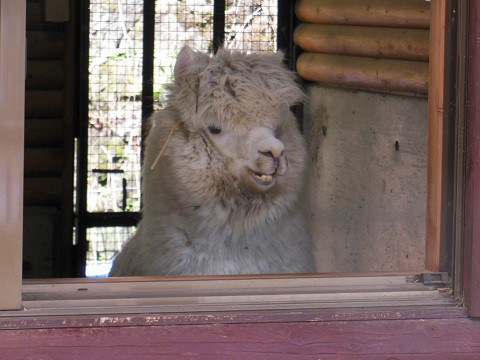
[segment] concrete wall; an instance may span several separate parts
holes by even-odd
[[[311,84],[308,88],[308,98],[305,111],[306,129],[310,158],[307,189],[305,203],[314,239],[318,270],[322,272],[412,270],[423,270],[425,253],[427,116],[427,99],[421,98],[330,88]]]

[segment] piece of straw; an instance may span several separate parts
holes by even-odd
[[[178,120],[174,125],[170,131],[165,143],[158,154],[151,167],[151,169],[152,171],[155,167],[157,163],[163,154],[173,134],[173,133],[181,123],[181,120]]]

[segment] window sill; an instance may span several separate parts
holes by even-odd
[[[394,309],[423,308],[422,313],[428,309],[451,308],[457,304],[450,298],[448,289],[440,289],[430,286],[423,285],[415,274],[364,274],[360,275],[346,274],[314,274],[296,275],[277,275],[161,278],[71,279],[39,280],[25,281],[23,285],[23,310],[0,312],[0,323],[12,318],[30,318],[35,317],[111,315],[130,314],[121,318],[142,320],[144,324],[157,317],[137,314],[177,314],[196,315],[207,320],[211,317],[217,320],[223,316],[229,320],[228,312],[243,312],[247,319],[253,320],[246,312],[266,311],[269,315],[290,313],[294,311],[298,314],[321,314],[342,318],[342,314],[354,314],[365,316],[372,308],[374,316],[380,316],[377,309],[388,309],[385,316],[396,313]],[[111,324],[113,317],[107,316],[105,321]],[[161,315],[171,319],[175,316]]]

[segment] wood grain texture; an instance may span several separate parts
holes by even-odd
[[[426,239],[426,269],[433,271],[439,271],[440,265],[440,248],[442,220],[442,187],[443,185],[442,180],[444,165],[443,153],[444,147],[443,142],[444,118],[444,102],[445,36],[446,0],[438,0],[431,3],[430,52],[428,114],[427,177],[427,196],[426,194],[427,208]]]
[[[321,83],[326,84],[375,89],[379,89],[423,94],[427,94],[428,82],[428,63],[415,61],[379,59],[348,56],[307,53],[303,53],[297,60],[297,72],[304,79]]]
[[[321,24],[301,24],[295,29],[294,36],[294,43],[309,52],[344,55],[363,56],[369,57],[424,61],[428,61],[429,53],[429,31],[421,29],[409,29],[361,26],[327,25]]]
[[[21,305],[23,210],[21,205],[23,201],[23,164],[24,104],[25,38],[25,10],[26,5],[25,1],[4,0],[0,2],[0,244],[2,248],[0,252],[0,310],[9,309],[19,309]]]
[[[46,358],[55,359],[138,359],[145,358],[180,359],[187,358],[230,359],[367,359],[476,359],[480,354],[480,323],[465,319],[432,319],[430,320],[342,321],[288,323],[220,324],[189,326],[156,326],[18,330],[5,330],[0,332],[0,353],[6,359]]]
[[[459,307],[423,307],[416,307],[380,308],[368,309],[355,308],[351,309],[317,309],[286,311],[250,311],[228,312],[162,313],[146,313],[140,314],[128,313],[124,314],[84,315],[70,315],[11,317],[0,316],[0,330],[40,329],[63,328],[82,328],[140,326],[198,325],[213,324],[267,323],[329,322],[340,321],[404,320],[425,319],[462,319],[467,317],[465,308]]]
[[[467,65],[467,110],[466,149],[466,169],[464,231],[464,290],[465,294],[464,298],[471,316],[480,317],[480,67],[480,4],[475,0],[471,0],[469,4],[468,54]]]
[[[397,27],[402,28],[428,28],[430,16],[429,3],[423,0],[358,0],[354,1],[350,0],[297,0],[295,7],[295,12],[298,18],[304,22],[330,24],[360,25],[375,26]]]

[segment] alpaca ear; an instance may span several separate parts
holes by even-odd
[[[185,77],[186,71],[188,67],[193,61],[195,57],[195,52],[188,46],[184,46],[178,54],[174,70],[174,76],[176,84],[181,84]]]

